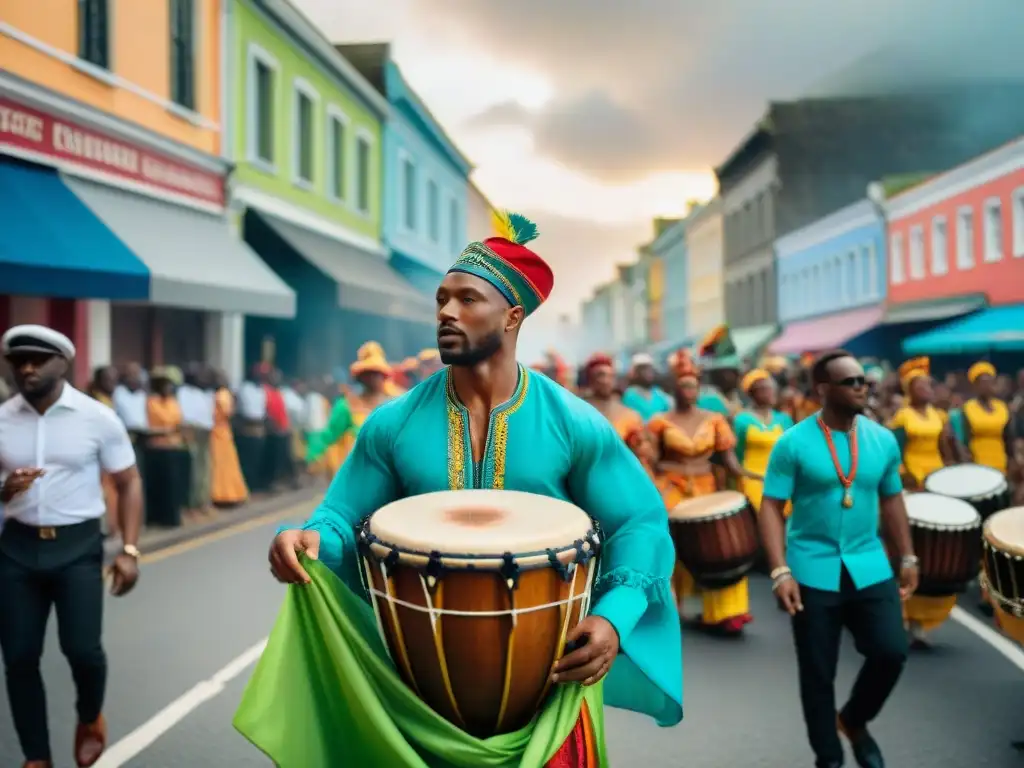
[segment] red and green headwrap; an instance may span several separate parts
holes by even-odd
[[[531,221],[520,214],[498,211],[493,215],[497,235],[480,242],[470,243],[449,270],[471,274],[489,282],[514,306],[522,306],[526,315],[532,314],[549,296],[553,287],[553,274],[549,266],[535,253],[524,246],[538,236],[537,226]]]

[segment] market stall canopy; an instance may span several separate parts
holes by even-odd
[[[880,321],[884,313],[884,308],[880,306],[872,306],[801,321],[786,325],[781,336],[773,341],[769,346],[769,351],[775,354],[798,354],[804,352],[818,352],[843,346],[848,341],[876,326]]]
[[[151,276],[148,300],[154,304],[191,309],[272,317],[293,317],[295,313],[295,293],[242,241],[233,232],[225,216],[212,214],[119,189],[79,179],[65,178],[65,183],[117,236],[149,269]]]
[[[4,203],[0,233],[0,290],[6,294],[122,300],[141,300],[149,297],[150,273],[146,266],[74,193],[55,170],[4,160],[0,165],[0,198]]]
[[[906,323],[950,320],[978,310],[988,304],[984,294],[968,294],[968,295],[949,297],[888,305],[880,324],[891,325]]]
[[[1015,352],[1024,351],[1024,304],[1016,304],[988,308],[929,331],[909,337],[903,343],[903,351],[909,355],[969,354],[991,352]]]

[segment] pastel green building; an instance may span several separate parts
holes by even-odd
[[[271,359],[287,373],[309,375],[331,373],[352,360],[359,345],[372,338],[381,342],[391,357],[407,354],[403,323],[422,323],[426,310],[423,299],[390,265],[382,239],[383,127],[389,116],[390,106],[306,17],[285,0],[230,0],[227,4],[225,60],[225,155],[236,165],[231,180],[232,204],[237,210],[244,239],[296,292],[299,309],[293,321],[246,319],[246,360],[250,363]]]

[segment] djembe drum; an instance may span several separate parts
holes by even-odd
[[[738,583],[754,567],[759,549],[759,540],[756,518],[744,494],[732,491],[723,491],[685,500],[674,507],[669,513],[669,526],[677,556],[699,585],[709,589],[721,589]]]
[[[594,522],[584,511],[565,501],[527,493],[498,490],[465,490],[432,493],[406,498],[384,506],[364,522],[358,535],[364,579],[384,643],[402,679],[436,712],[470,734],[483,738],[520,729],[533,718],[548,693],[552,666],[565,650],[567,632],[587,615],[600,544]]]
[[[993,606],[997,623],[1008,636],[1019,643],[1024,643],[1024,507],[1013,507],[994,514],[985,523],[983,531],[982,586],[987,592]]]
[[[963,593],[968,583],[977,578],[981,548],[981,517],[972,505],[963,500],[931,493],[909,493],[904,496],[915,554],[919,557],[920,584],[916,594],[923,596],[943,597]]]
[[[1008,507],[1010,503],[1009,487],[1005,475],[996,469],[978,464],[962,464],[941,468],[929,474],[924,481],[924,491],[961,499],[973,505],[983,520],[995,513]]]

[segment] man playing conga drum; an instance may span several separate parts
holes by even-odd
[[[600,693],[608,704],[648,714],[664,727],[682,720],[681,641],[670,584],[675,557],[662,502],[654,484],[611,425],[593,408],[547,378],[516,364],[516,342],[522,321],[548,297],[554,281],[549,266],[524,245],[536,236],[536,227],[520,215],[498,215],[499,236],[468,245],[437,290],[438,344],[444,368],[403,396],[378,408],[365,422],[355,444],[319,509],[301,529],[279,532],[270,550],[271,571],[281,582],[306,586],[292,596],[316,590],[325,564],[356,594],[364,595],[354,528],[376,511],[399,499],[432,492],[468,489],[508,489],[569,501],[588,513],[601,528],[601,572],[593,586],[591,613],[567,633],[571,646],[553,668],[551,678],[561,692],[582,683],[590,693],[571,711],[553,712],[550,697],[533,723],[551,725],[547,734],[517,732],[480,740],[443,730],[444,723],[413,728],[407,715],[382,705],[380,684],[374,680],[331,687],[289,665],[284,641],[317,644],[330,630],[320,613],[296,613],[302,631],[292,633],[279,622],[236,716],[235,727],[283,768],[328,765],[455,766],[469,768],[476,765],[573,768],[606,766]],[[328,675],[343,667],[344,660],[312,653]],[[344,675],[372,675],[356,666],[344,666]],[[365,625],[365,642],[374,642],[372,617]],[[409,643],[443,642],[427,633]],[[537,741],[542,735],[551,746],[538,755]],[[339,645],[338,657],[360,649]],[[339,717],[349,726],[337,734]],[[342,700],[341,689],[358,693]]]

